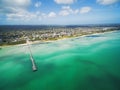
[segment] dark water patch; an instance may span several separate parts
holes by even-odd
[[[87,60],[83,58],[84,59],[76,59],[75,61],[79,62],[80,63],[84,64],[88,66],[88,65],[93,66],[94,66],[98,69],[106,73],[110,72],[106,69],[106,66],[102,65],[92,61],[88,60]]]
[[[92,65],[98,65],[96,63],[89,60],[83,60],[85,59],[81,60],[83,59],[78,59],[74,60],[80,63],[83,63],[87,65],[89,64]]]
[[[112,85],[111,82],[109,82],[108,76],[107,78],[105,74],[104,76],[99,77],[91,76],[88,77],[88,81],[90,86],[96,90],[113,90],[113,87],[115,87],[110,85]],[[112,87],[112,88],[111,89],[111,87]]]
[[[12,56],[10,55],[8,60],[8,57],[4,57],[6,56],[2,57],[2,60],[0,60],[2,62],[7,62],[5,63],[9,62],[13,62],[14,65],[20,64],[24,66],[24,64],[26,64],[30,62],[31,62],[29,56],[27,57],[23,55],[24,56],[19,56],[15,57],[17,56]]]
[[[120,77],[118,77],[112,74],[108,73],[108,76],[112,83],[116,89],[113,90],[120,90]]]
[[[92,38],[97,37],[101,37],[101,35],[88,35],[85,37],[91,37]]]
[[[90,87],[94,88],[95,89],[86,89],[89,90],[120,90],[120,84],[119,86],[120,82],[120,77],[114,75],[104,66],[93,62],[88,60],[84,60],[78,59],[76,61],[80,63],[82,63],[86,65],[87,66],[91,66],[89,67],[95,66],[96,67],[98,71],[96,73],[104,72],[102,73],[104,73],[103,76],[98,77],[89,75],[87,82],[88,83],[90,83],[87,85],[85,85],[89,87],[90,86],[88,85],[92,85]],[[87,71],[90,71],[91,69],[92,68],[87,68]],[[78,84],[78,89],[77,90],[81,89],[81,86],[80,88]]]
[[[47,72],[54,70],[55,68],[55,64],[51,63],[43,63],[38,66],[41,73],[45,72],[43,71],[49,71]]]
[[[96,90],[99,90],[97,89],[102,90],[100,89],[105,90],[120,90],[120,84],[119,86],[120,82],[120,78],[115,76],[115,75],[112,74],[107,71],[106,72],[104,75],[104,76],[99,77],[93,76],[90,75],[88,78],[90,84],[93,85],[94,88],[96,88]]]
[[[10,60],[8,58],[9,56],[11,59],[11,55],[6,55],[8,56],[0,56],[0,62],[8,60],[6,61]]]

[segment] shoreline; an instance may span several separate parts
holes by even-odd
[[[112,30],[114,31],[109,31],[97,33],[95,33],[83,35],[79,36],[81,35],[77,36],[69,37],[59,38],[55,40],[42,40],[30,41],[30,44],[36,44],[42,42],[40,43],[48,42],[52,42],[60,40],[69,39],[70,38],[83,37],[90,35],[102,34],[107,33],[114,32],[118,30]],[[8,47],[17,46],[26,46],[27,44],[28,43],[24,43],[22,44],[10,45],[6,45],[0,46],[0,49]]]

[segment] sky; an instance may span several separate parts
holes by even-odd
[[[0,0],[0,25],[73,25],[90,24],[113,24],[120,23],[120,0]]]

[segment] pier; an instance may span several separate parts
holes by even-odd
[[[29,42],[29,40],[26,40],[30,54],[30,59],[32,63],[32,69],[33,71],[37,71],[37,68],[32,54],[31,48]]]

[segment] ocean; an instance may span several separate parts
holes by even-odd
[[[24,45],[25,46],[19,46],[21,45],[16,46],[2,47],[2,49],[0,49],[0,90],[120,90],[120,31],[116,31],[112,32],[109,32],[90,35],[83,36],[79,37],[71,38],[49,42],[43,42],[31,45],[32,54],[36,64],[38,70],[35,72],[32,71],[32,65],[30,59],[28,47]]]

